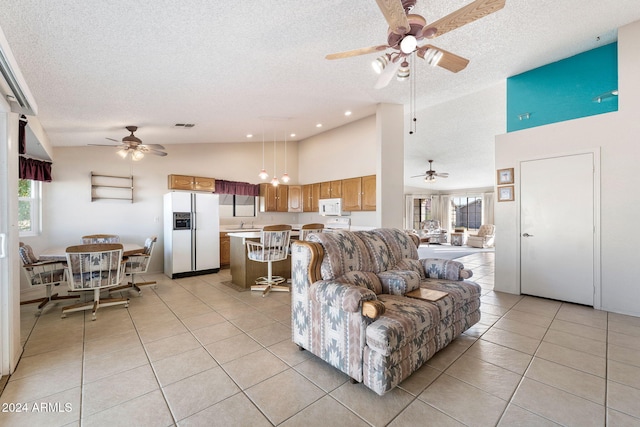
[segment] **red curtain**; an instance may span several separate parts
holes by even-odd
[[[51,169],[52,163],[20,156],[19,161],[19,178],[40,181],[51,182],[52,180]]]
[[[215,182],[215,193],[220,194],[230,194],[250,196],[259,196],[259,185],[242,182],[229,181],[216,179]]]

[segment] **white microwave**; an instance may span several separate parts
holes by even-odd
[[[319,214],[325,216],[340,216],[346,213],[342,211],[342,198],[332,198],[328,199],[319,199]]]

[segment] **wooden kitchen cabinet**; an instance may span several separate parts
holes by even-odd
[[[288,212],[303,212],[303,195],[302,186],[293,185],[288,187]]]
[[[226,232],[220,232],[220,266],[222,267],[230,265],[230,238]]]
[[[260,212],[288,212],[288,186],[284,185],[279,185],[276,187],[270,184],[260,184]]]
[[[302,190],[303,196],[303,212],[315,212],[317,213],[319,209],[318,202],[320,198],[320,191],[321,183],[310,184],[304,185]]]
[[[343,209],[346,211],[376,211],[376,175],[371,175],[369,176],[352,178],[343,180],[342,183],[342,191]]]
[[[198,177],[172,174],[168,176],[168,185],[169,189],[180,190],[202,191],[213,192],[215,191],[215,178]]]
[[[342,198],[342,180],[337,180],[335,181],[329,181],[320,183],[320,199],[335,198]]]

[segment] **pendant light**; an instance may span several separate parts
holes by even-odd
[[[285,130],[284,149],[284,173],[282,177],[281,178],[282,182],[287,183],[291,180],[287,172],[287,139],[286,132]]]
[[[266,171],[264,164],[265,164],[265,148],[264,129],[264,125],[263,123],[262,142],[262,168],[259,174],[260,179],[265,180],[267,179],[269,175]]]
[[[274,175],[272,180],[271,183],[273,187],[277,187],[279,185],[279,181],[276,175],[276,146],[276,138],[275,129],[274,131]]]

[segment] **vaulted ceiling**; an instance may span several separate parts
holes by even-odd
[[[374,113],[376,103],[404,104],[409,126],[410,84],[393,80],[385,89],[373,89],[377,78],[370,65],[376,54],[331,61],[325,59],[326,54],[387,43],[387,23],[374,0],[271,1],[141,0],[70,0],[64,1],[4,0],[0,9],[0,24],[26,81],[37,102],[39,119],[54,147],[107,143],[106,138],[122,139],[127,124],[140,126],[136,135],[146,142],[162,144],[244,142],[248,133],[260,136],[266,126],[296,134],[297,141]],[[471,60],[467,68],[456,74],[420,61],[412,68],[416,74],[417,133],[405,137],[405,184],[418,190],[428,185],[408,177],[428,170],[427,159],[434,158],[434,169],[451,173],[449,178],[429,189],[472,188],[493,185],[493,135],[505,132],[504,82],[507,77],[616,41],[618,27],[640,19],[639,0],[508,0],[504,9],[433,40],[432,44]],[[432,22],[468,4],[469,0],[418,0],[413,12]],[[193,128],[174,127],[178,123],[193,123]]]

